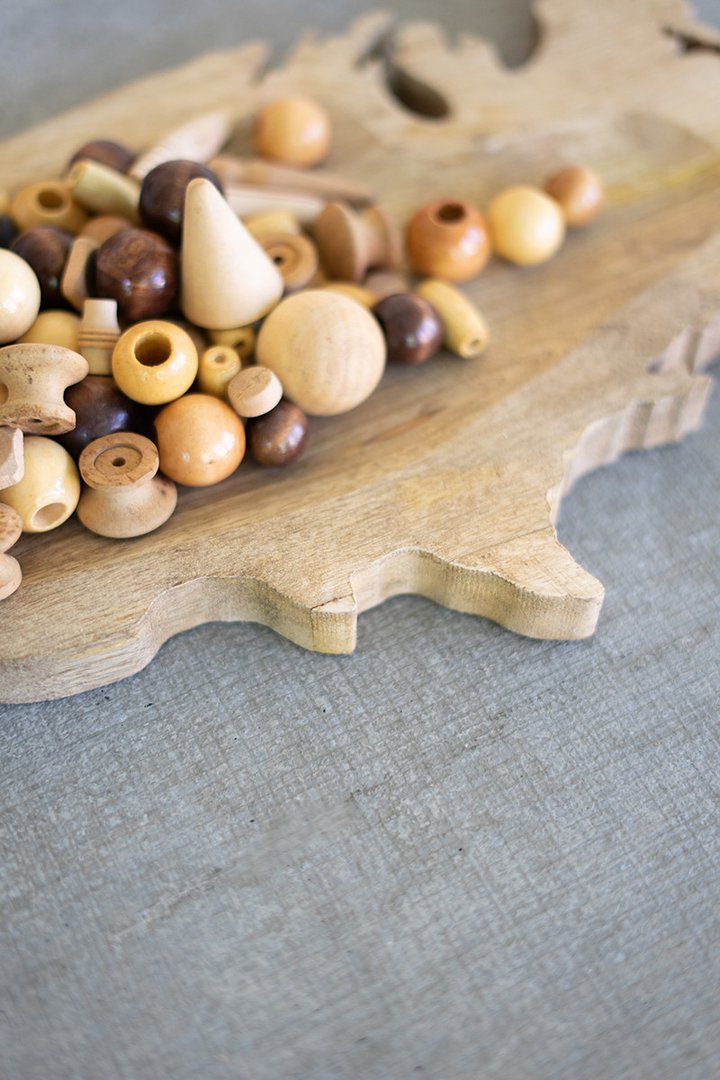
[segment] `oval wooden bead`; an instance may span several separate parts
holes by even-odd
[[[76,421],[74,428],[58,437],[59,441],[75,459],[90,442],[119,431],[142,433],[150,427],[148,415],[150,411],[128,398],[118,387],[112,378],[99,375],[88,375],[85,379],[67,389],[65,397],[66,403],[75,413]]]
[[[491,232],[493,249],[496,253],[509,261],[522,266],[534,266],[546,261],[556,253],[562,244],[565,234],[565,224],[562,211],[558,203],[548,195],[538,189],[527,186],[519,185],[505,189],[494,197],[488,208],[488,221]]]
[[[61,180],[52,179],[38,181],[27,186],[17,193],[11,205],[11,214],[22,231],[28,230],[37,226],[51,226],[62,229],[72,234],[78,233],[87,222],[87,215],[83,208],[77,204],[68,185]]]
[[[66,181],[76,202],[95,215],[118,215],[127,218],[136,225],[139,221],[138,206],[140,191],[140,185],[135,179],[96,161],[85,159],[74,163],[66,176]]]
[[[318,253],[314,244],[306,237],[301,234],[276,234],[262,235],[258,241],[269,257],[277,267],[283,279],[285,292],[292,292],[304,287],[311,281],[318,268]]]
[[[34,323],[19,340],[18,343],[38,343],[61,346],[78,353],[78,334],[80,323],[80,317],[72,312],[61,310],[47,310],[39,313]]]
[[[125,146],[113,140],[95,139],[84,144],[73,154],[68,163],[69,167],[79,160],[92,160],[121,173],[127,172],[135,160],[135,154]]]
[[[443,327],[444,344],[450,351],[463,358],[469,359],[480,355],[487,346],[490,337],[487,323],[478,308],[459,290],[451,284],[438,280],[428,279],[417,286],[417,293],[431,303],[437,312]]]
[[[383,267],[394,268],[400,265],[402,254],[402,245],[400,235],[394,223],[380,207],[371,207],[358,212],[341,203],[333,202],[326,205],[313,223],[312,230],[318,249],[323,267],[330,277],[359,283],[371,267]]]
[[[61,281],[64,269],[73,241],[72,235],[65,230],[49,226],[37,226],[19,234],[12,243],[11,250],[26,261],[31,266],[39,281],[41,292],[41,306],[47,308],[67,307],[66,302],[61,290]]]
[[[130,398],[143,404],[156,405],[173,401],[188,390],[197,375],[198,365],[197,351],[191,337],[179,325],[158,320],[151,320],[135,324],[121,335],[115,345],[112,358],[112,372],[118,386]]]
[[[3,501],[12,507],[21,517],[23,532],[35,533],[48,531],[57,527],[70,517],[76,508],[80,493],[80,479],[75,463],[66,450],[52,439],[40,436],[26,436],[24,442],[25,469],[22,479],[16,484],[5,489],[2,495]]]
[[[14,593],[22,582],[22,572],[20,566],[16,559],[6,553],[18,540],[22,531],[22,521],[17,512],[10,506],[0,501],[0,600],[5,599]]]
[[[5,387],[6,398],[0,406],[0,424],[17,427],[35,434],[61,434],[75,426],[75,414],[65,403],[63,395],[67,387],[85,377],[88,372],[87,361],[76,352],[56,345],[30,343],[10,345],[0,349],[0,385]]]
[[[78,351],[88,362],[90,375],[108,376],[112,375],[112,352],[121,332],[117,317],[117,304],[115,300],[90,298],[86,300],[83,306],[83,312],[78,332]]]
[[[331,138],[331,127],[329,115],[319,104],[304,96],[278,98],[263,106],[256,115],[253,132],[254,147],[262,156],[291,165],[304,167],[319,164],[329,153]]]
[[[401,293],[385,297],[374,306],[373,313],[379,321],[385,335],[389,360],[408,365],[416,365],[426,361],[436,354],[442,343],[443,331],[439,317],[429,300],[412,293]]]
[[[288,397],[304,411],[313,415],[335,415],[352,409],[368,398],[378,384],[384,371],[386,354],[385,342],[377,321],[357,303],[340,294],[321,290],[307,290],[284,299],[265,320],[258,336],[256,356],[258,361],[276,373]]]
[[[154,419],[162,472],[176,482],[189,486],[207,486],[220,482],[234,472],[242,460],[245,449],[245,434],[241,420],[229,406],[212,395],[193,393],[184,396],[164,407]]]
[[[232,379],[241,371],[242,361],[237,351],[228,345],[213,345],[202,353],[199,359],[198,374],[198,387],[202,393],[210,394],[221,399],[226,399],[228,386]]]
[[[117,432],[94,440],[85,447],[79,459],[79,469],[86,487],[82,490],[77,509],[78,517],[84,526],[96,534],[111,538],[129,538],[144,535],[158,528],[168,520],[174,511],[177,503],[177,492],[174,482],[158,475],[159,457],[156,446],[148,439],[138,434],[127,432]]]
[[[408,222],[406,239],[408,256],[413,266],[419,273],[436,276],[452,281],[460,282],[471,279],[483,269],[490,255],[490,240],[486,221],[476,206],[467,200],[438,198],[417,209]]]
[[[208,180],[222,193],[223,189],[219,179],[209,167],[196,161],[182,160],[170,160],[157,165],[148,172],[143,181],[140,193],[139,210],[143,222],[146,227],[164,236],[172,243],[176,244],[180,242],[186,189],[191,180],[201,178]]]
[[[35,321],[39,311],[41,299],[41,290],[37,275],[26,261],[12,251],[0,249],[0,344],[15,341],[25,333]]]
[[[567,225],[571,227],[581,227],[597,216],[604,202],[604,188],[600,177],[592,170],[584,166],[572,165],[563,168],[548,177],[543,185],[544,191],[559,203]]]
[[[253,356],[256,346],[256,332],[252,326],[241,326],[230,329],[224,330],[210,330],[207,335],[214,344],[231,346],[238,354],[243,361]]]
[[[256,419],[248,421],[246,431],[249,453],[257,464],[267,467],[275,467],[288,465],[297,459],[305,449],[308,433],[308,419],[299,407],[283,398],[272,411]]]
[[[159,318],[172,308],[176,299],[179,281],[179,265],[176,253],[164,238],[147,230],[132,228],[114,234],[100,246],[97,253],[96,272],[96,292],[99,297],[115,299],[121,318],[131,323]]]
[[[238,415],[245,418],[254,418],[270,412],[281,400],[283,391],[281,383],[273,371],[261,365],[252,365],[237,373],[229,384],[227,390],[229,403]]]

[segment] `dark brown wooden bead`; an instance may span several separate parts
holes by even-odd
[[[259,418],[248,420],[246,427],[246,435],[250,454],[254,461],[261,465],[270,467],[287,465],[296,460],[304,450],[307,441],[308,427],[307,417],[301,409],[283,398],[274,409]]]
[[[413,293],[399,293],[382,298],[372,309],[382,327],[386,340],[389,360],[408,365],[417,365],[429,359],[440,349],[443,337],[443,328],[436,310],[427,300]]]
[[[33,269],[39,281],[41,289],[41,308],[65,309],[69,306],[62,293],[60,286],[63,270],[74,238],[71,234],[54,226],[36,226],[20,233],[10,244],[10,249],[25,260]]]
[[[12,217],[8,214],[0,214],[0,247],[5,248],[9,248],[12,242],[18,236],[18,229]]]
[[[135,158],[135,154],[123,145],[111,140],[97,139],[88,142],[82,146],[73,154],[68,163],[68,167],[80,160],[93,160],[123,173],[127,172]]]
[[[129,399],[120,390],[111,377],[89,375],[80,382],[68,388],[65,393],[65,401],[76,414],[76,427],[57,439],[76,460],[85,446],[99,437],[119,431],[129,431],[146,434],[150,431],[155,410],[148,409]]]
[[[139,209],[142,220],[147,227],[161,234],[174,243],[178,243],[181,235],[182,219],[186,189],[191,180],[198,178],[210,180],[222,194],[222,185],[216,174],[204,164],[187,160],[174,160],[162,163],[151,169],[143,181],[140,194]]]
[[[179,279],[178,257],[168,242],[157,234],[143,229],[131,228],[116,233],[103,243],[97,253],[95,284],[97,297],[117,300],[120,317],[130,323],[159,318],[168,312],[175,303]]]

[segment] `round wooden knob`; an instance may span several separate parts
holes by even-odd
[[[385,368],[386,346],[378,322],[359,304],[338,293],[322,290],[307,290],[284,299],[265,320],[258,336],[256,355],[258,362],[274,371],[284,388],[286,396],[306,412],[315,415],[336,415],[356,407],[370,395],[379,383]]]
[[[235,375],[228,386],[228,401],[239,416],[246,418],[258,417],[271,411],[278,403],[282,396],[282,385],[273,371],[262,365],[251,365]]]
[[[318,253],[314,244],[302,234],[282,233],[269,233],[257,238],[261,246],[276,266],[282,276],[286,292],[292,292],[304,287],[311,281],[318,268]]]
[[[253,135],[256,149],[262,156],[292,165],[307,166],[317,164],[326,157],[329,151],[331,138],[331,128],[329,116],[323,108],[309,98],[297,96],[281,98],[270,102],[260,109],[255,120]]]
[[[22,531],[22,522],[18,513],[10,506],[4,503],[0,503],[0,600],[5,599],[17,590],[22,580],[22,572],[19,564],[15,558],[5,554],[18,540]]]
[[[538,189],[519,185],[505,189],[493,198],[488,208],[488,219],[494,251],[509,261],[522,266],[533,266],[546,261],[558,251],[565,237],[565,220],[559,204],[551,197]]]
[[[144,535],[158,528],[172,515],[177,503],[177,493],[175,485],[164,477],[157,476],[159,457],[157,449],[149,439],[137,434],[126,432],[116,432],[95,440],[87,445],[80,456],[79,467],[82,478],[87,486],[82,493],[77,507],[78,516],[85,527],[98,534],[112,538],[127,538]]]
[[[220,482],[234,472],[242,460],[245,449],[245,434],[241,420],[228,405],[211,395],[194,393],[185,395],[163,408],[155,419],[155,427],[162,471],[175,482],[190,486],[207,486]]]
[[[36,319],[40,307],[41,297],[40,283],[36,275],[27,262],[17,254],[6,249],[0,249],[0,344],[15,341],[25,333]]]
[[[178,325],[164,321],[150,320],[133,325],[118,338],[112,353],[112,372],[118,386],[130,398],[143,404],[164,404],[178,398],[188,390],[195,378],[198,367],[197,349],[189,335]]]
[[[26,436],[24,440],[24,475],[18,483],[3,490],[2,497],[4,502],[11,506],[21,518],[23,531],[33,533],[49,531],[61,525],[75,511],[80,493],[80,480],[75,463],[66,450],[52,439],[39,436]]]
[[[415,269],[422,274],[437,276],[455,282],[466,281],[477,275],[487,263],[490,253],[490,242],[486,221],[476,206],[468,201],[457,199],[440,198],[426,204],[415,211],[407,226],[407,249],[409,258]]]
[[[400,265],[402,254],[402,242],[396,226],[380,207],[373,207],[357,212],[342,203],[334,202],[327,204],[313,223],[312,229],[323,266],[330,277],[348,281],[360,282],[371,267],[383,267],[394,268]]]
[[[56,345],[30,343],[6,346],[0,350],[0,386],[5,386],[6,400],[0,406],[0,424],[19,428],[33,434],[62,434],[75,426],[75,414],[66,404],[63,397],[66,387],[79,381],[88,374],[87,361],[76,352]]]
[[[564,215],[566,224],[571,227],[580,227],[586,224],[598,214],[604,202],[604,188],[600,177],[593,171],[585,166],[573,165],[559,170],[547,178],[543,186],[545,192],[558,202]]]

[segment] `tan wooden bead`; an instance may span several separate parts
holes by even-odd
[[[183,160],[205,163],[216,154],[229,139],[232,131],[232,124],[230,115],[225,109],[201,114],[184,124],[165,133],[158,142],[138,156],[129,171],[130,176],[141,182],[150,171],[158,165],[170,161]]]
[[[242,158],[229,155],[221,155],[212,159],[210,166],[218,176],[224,186],[243,184],[273,188],[286,192],[314,194],[328,200],[341,200],[356,205],[365,205],[373,202],[373,193],[368,187],[332,173],[277,164],[260,159]]]
[[[251,365],[234,376],[227,389],[229,403],[242,418],[252,418],[261,416],[271,411],[278,403],[283,395],[283,387],[276,374],[268,368],[261,365]]]
[[[78,353],[78,335],[80,324],[80,317],[72,312],[56,309],[41,311],[33,324],[20,339],[18,343],[38,343],[61,346]]]
[[[0,501],[0,600],[6,599],[16,591],[22,580],[22,571],[17,560],[6,553],[18,540],[22,532],[22,522],[18,513],[10,506]]]
[[[125,217],[135,226],[140,222],[138,209],[140,186],[137,180],[96,161],[86,159],[75,162],[67,173],[66,182],[76,202],[96,215],[106,215]]]
[[[25,467],[23,476],[18,483],[3,490],[2,500],[12,507],[21,517],[23,531],[33,533],[49,531],[61,525],[75,511],[80,493],[80,481],[78,471],[70,454],[55,439],[39,436],[26,436],[24,440]]]
[[[133,223],[128,218],[117,215],[100,215],[90,219],[78,235],[95,240],[98,246],[115,234],[124,229],[132,227]]]
[[[323,290],[341,294],[358,303],[369,311],[374,306],[378,299],[374,292],[362,285],[357,284],[353,282],[337,281],[328,281],[319,286]]]
[[[36,226],[54,226],[74,234],[79,233],[87,221],[87,213],[77,202],[69,185],[61,180],[51,179],[37,181],[21,189],[15,196],[11,205],[11,214],[21,231],[25,231]]]
[[[7,398],[0,406],[0,424],[17,427],[29,433],[57,435],[72,429],[75,425],[75,413],[64,402],[63,395],[66,387],[78,382],[88,374],[87,361],[75,351],[56,345],[36,343],[10,345],[0,349],[0,383],[6,388]]]
[[[80,456],[79,470],[86,487],[82,490],[77,509],[78,517],[84,526],[98,535],[113,538],[128,538],[144,535],[158,528],[170,518],[177,504],[177,490],[173,482],[157,474],[159,466],[159,455],[156,446],[142,435],[126,432],[117,432],[96,439],[85,447]]]
[[[314,222],[312,231],[317,244],[323,267],[333,279],[361,282],[371,267],[386,267],[395,268],[400,265],[402,254],[402,244],[400,234],[396,226],[380,207],[373,207],[357,212],[341,203],[334,202],[328,204]]]
[[[198,366],[197,350],[190,336],[178,325],[160,320],[149,320],[135,324],[122,333],[115,344],[112,359],[112,374],[119,388],[132,400],[149,405],[165,404],[178,398],[190,388],[197,374]]]
[[[533,266],[545,262],[557,252],[565,238],[565,220],[559,204],[551,197],[538,189],[529,186],[517,185],[504,190],[493,198],[487,210],[487,217],[492,239],[493,252],[520,266]]]
[[[283,279],[286,292],[293,292],[308,285],[316,273],[318,266],[318,253],[314,244],[302,234],[287,234],[280,233],[265,235],[259,238],[259,243],[278,269]]]
[[[480,355],[487,347],[490,337],[487,323],[479,310],[466,295],[449,283],[435,279],[427,279],[419,284],[415,291],[419,295],[431,303],[440,318],[443,328],[444,344],[450,351],[463,358],[469,359]]]
[[[0,489],[10,486],[18,482],[22,477],[24,469],[23,434],[20,429],[2,426],[0,430]],[[0,404],[5,398],[0,394]]]
[[[221,399],[226,399],[228,386],[232,379],[241,371],[242,361],[237,351],[229,345],[213,345],[204,351],[199,358],[198,375],[198,386],[201,392],[212,395]]]
[[[112,352],[121,332],[117,316],[117,301],[110,299],[98,299],[92,298],[85,301],[78,333],[78,351],[88,362],[89,374],[108,376],[112,375]]]
[[[563,168],[548,177],[543,185],[544,191],[560,204],[566,223],[569,227],[582,227],[597,216],[604,202],[604,188],[600,177],[592,170],[586,166],[572,165]]]
[[[305,167],[317,164],[325,158],[329,152],[331,139],[331,127],[329,115],[318,103],[305,96],[279,98],[269,102],[257,112],[253,130],[253,139],[256,150],[264,157],[290,165]]]
[[[85,235],[75,237],[62,274],[60,286],[63,297],[77,310],[82,312],[85,302],[89,297],[88,282],[88,265],[99,245],[93,238]]]
[[[174,481],[189,486],[208,486],[226,479],[239,466],[245,451],[245,432],[240,418],[226,403],[211,395],[194,393],[187,394],[165,406],[154,420],[162,471]]]
[[[34,322],[39,312],[41,297],[40,284],[36,274],[26,261],[18,255],[6,249],[0,249],[0,344],[15,341],[25,333]]]
[[[225,330],[209,330],[208,335],[212,343],[219,345],[226,345],[232,347],[238,354],[243,362],[253,356],[256,348],[256,332],[252,326],[241,326]]]
[[[253,237],[259,241],[265,235],[280,233],[297,235],[301,232],[301,224],[295,215],[286,210],[279,209],[250,215],[244,218],[244,224]]]

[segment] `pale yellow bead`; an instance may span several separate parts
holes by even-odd
[[[71,456],[60,444],[49,438],[41,436],[24,436],[24,475],[18,483],[3,490],[2,501],[13,508],[20,516],[24,532],[34,533],[48,531],[61,525],[75,511],[80,495],[80,480],[77,468]]]
[[[204,351],[199,359],[197,380],[200,391],[224,399],[230,382],[241,370],[242,366],[241,358],[235,349],[225,345],[214,345]]]
[[[0,345],[15,341],[28,330],[37,317],[40,305],[41,295],[39,281],[33,270],[25,260],[7,249],[0,249]]]
[[[68,311],[51,309],[39,313],[34,323],[19,340],[22,343],[41,343],[61,346],[78,352],[78,331],[80,324],[80,317],[76,314]]]
[[[548,260],[559,250],[565,235],[565,220],[561,209],[556,201],[538,189],[519,185],[502,190],[491,202],[486,213],[491,234],[493,251],[507,260],[522,266],[533,266]]]

